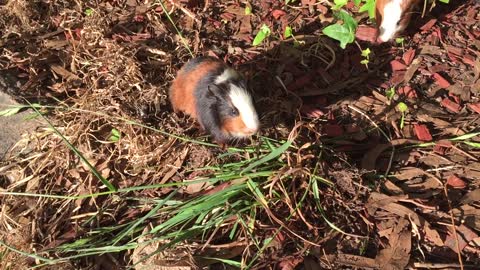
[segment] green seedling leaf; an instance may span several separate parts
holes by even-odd
[[[389,100],[390,100],[394,97],[395,93],[395,90],[392,86],[391,88],[386,90],[386,95]]]
[[[246,5],[245,10],[245,15],[251,15],[252,13],[252,9],[250,5]]]
[[[468,142],[462,142],[468,145],[476,148],[480,148],[480,143],[475,142],[471,142],[467,141]]]
[[[471,133],[462,135],[451,139],[449,140],[453,141],[460,141],[469,139],[477,136],[480,135],[480,132],[474,132],[476,133]]]
[[[11,108],[0,111],[0,116],[11,116],[16,114],[24,107],[14,107],[12,108]]]
[[[235,261],[226,259],[210,257],[204,257],[202,258],[213,260],[215,260],[223,263],[237,268],[241,268],[243,263]]]
[[[358,7],[362,0],[355,0],[353,1],[356,6]]]
[[[346,45],[353,42],[355,38],[355,32],[357,27],[357,23],[351,15],[346,12],[342,10],[335,15],[338,19],[343,21],[343,24],[336,24],[330,25],[323,29],[323,33],[328,36],[340,42],[340,47],[344,49],[346,48]]]
[[[112,142],[116,142],[120,140],[121,134],[117,129],[113,128],[111,131],[111,136],[107,139]]]
[[[399,38],[395,38],[395,42],[398,44],[403,44],[404,40],[404,38],[400,37]]]
[[[86,16],[91,16],[93,13],[93,9],[89,8],[87,8],[84,13],[85,13]]]
[[[403,129],[405,120],[405,113],[408,109],[408,107],[405,103],[401,102],[400,101],[397,105],[397,107],[402,114],[400,121],[400,128]]]
[[[361,61],[359,62],[364,65],[368,65],[369,61],[368,59],[364,59]]]
[[[291,36],[292,36],[293,31],[291,27],[289,26],[288,25],[285,29],[284,34],[284,38],[286,39],[290,37]]]
[[[369,59],[369,55],[371,54],[371,50],[368,48],[364,50],[362,50],[361,55],[366,58]]]
[[[360,6],[359,12],[363,12],[367,11],[370,19],[374,19],[375,17],[375,0],[366,0],[364,6],[363,4],[361,8]]]
[[[399,102],[397,105],[397,109],[398,108],[400,112],[404,113],[408,110],[408,106],[403,102]]]
[[[260,30],[255,37],[252,44],[253,46],[257,46],[262,43],[265,38],[270,35],[271,31],[269,27],[265,24],[263,24],[260,29]]]
[[[442,3],[449,4],[449,0],[438,0]]]
[[[335,7],[334,5],[333,9],[338,10],[347,4],[348,0],[334,0]]]

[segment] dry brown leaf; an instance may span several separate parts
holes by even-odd
[[[190,270],[194,269],[192,262],[193,259],[186,248],[182,248],[181,245],[177,245],[177,248],[173,250],[171,249],[161,252],[157,252],[162,244],[169,243],[161,240],[146,244],[142,244],[149,241],[151,237],[147,236],[143,236],[138,239],[139,246],[133,250],[132,261],[135,266],[135,269],[140,270]],[[146,226],[143,232],[148,233],[149,226]],[[144,258],[156,252],[156,255],[151,256],[144,260]]]
[[[397,215],[404,218],[409,217],[418,227],[423,229],[424,232],[427,239],[431,241],[438,246],[442,246],[443,242],[440,237],[439,233],[434,229],[431,226],[425,219],[412,210],[400,204],[394,202],[396,199],[392,197],[382,194],[374,192],[370,196],[369,200],[366,206],[370,214],[374,216],[376,208],[380,208],[384,210]]]
[[[167,171],[160,182],[160,184],[163,184],[167,182],[181,167],[183,163],[184,162],[189,150],[189,148],[185,148],[181,155],[178,157],[169,171]]]
[[[380,144],[376,146],[367,152],[363,158],[361,164],[362,168],[363,168],[367,170],[374,170],[377,163],[377,159],[380,154],[392,146],[396,146],[406,144],[412,144],[421,143],[421,141],[409,139],[398,139],[394,140],[391,140],[389,144]]]
[[[480,231],[480,209],[474,207],[469,205],[462,205],[462,206],[458,208],[452,209],[452,213],[455,218],[463,223],[469,227]]]
[[[410,259],[411,243],[411,231],[408,230],[408,220],[401,218],[393,229],[392,233],[386,237],[389,239],[389,245],[386,249],[381,250],[375,259],[377,263],[381,269],[392,270],[403,270],[407,265]]]
[[[326,257],[329,263],[333,263],[337,265],[344,265],[363,268],[378,269],[379,269],[379,266],[376,260],[374,259],[369,258],[355,255],[343,254],[339,254],[335,255],[328,255],[324,257],[323,257],[319,259],[323,259]]]
[[[392,176],[396,178],[399,180],[406,180],[421,176],[425,174],[424,170],[414,167],[404,167],[397,173]]]
[[[456,228],[457,237],[455,237],[453,229],[449,226],[449,233],[445,241],[445,245],[447,246],[455,252],[458,252],[459,247],[461,253],[466,246],[467,246],[469,242],[478,237],[478,235],[473,231],[469,228],[462,224]],[[457,243],[458,247],[457,249]],[[458,243],[457,242],[458,239]]]
[[[476,190],[471,191],[464,195],[464,196],[461,200],[462,203],[465,204],[469,204],[473,202],[479,202],[480,200],[480,189],[476,189]]]

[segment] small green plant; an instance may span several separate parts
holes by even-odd
[[[355,39],[355,34],[357,26],[357,23],[352,16],[345,11],[341,10],[335,14],[338,20],[342,20],[343,24],[338,24],[338,23],[330,25],[323,29],[323,33],[328,36],[340,42],[340,47],[345,49],[347,44],[352,43]]]
[[[405,115],[408,110],[408,106],[403,102],[399,102],[397,105],[398,110],[402,113],[402,116],[400,122],[400,127],[402,130],[404,126],[405,116]]]
[[[449,4],[449,0],[438,0],[442,3]]]
[[[386,90],[386,96],[390,102],[392,100],[395,94],[395,88],[391,87],[391,88]]]
[[[293,34],[293,30],[290,26],[286,26],[286,27],[283,34],[283,38],[286,39],[290,37],[293,39],[293,46],[295,47],[299,47],[301,45],[305,44],[305,41],[297,40]]]
[[[371,51],[368,47],[367,49],[361,51],[361,55],[364,59],[361,62],[361,64],[363,64],[367,66],[368,67],[369,60],[370,58]]]
[[[110,137],[108,139],[109,141],[114,142],[118,142],[121,137],[121,133],[117,130],[118,129],[112,128]]]
[[[375,17],[375,0],[364,0],[365,3],[360,7],[359,12],[368,12],[369,17],[370,19],[374,19]],[[356,3],[357,7],[360,3],[360,0],[357,0]],[[357,3],[358,1],[358,5]]]
[[[263,24],[255,37],[252,44],[253,46],[257,46],[263,42],[263,40],[271,34],[271,31],[269,27],[265,24]]]
[[[334,0],[335,7],[334,5],[332,8],[334,10],[338,10],[347,4],[348,0]]]
[[[252,13],[252,9],[250,4],[248,3],[247,2],[245,9],[245,15],[251,15]]]
[[[93,13],[93,9],[89,8],[87,8],[84,13],[85,13],[86,16],[91,16]]]
[[[290,26],[286,26],[285,30],[283,35],[285,39],[286,39],[292,36],[293,32],[292,28]]]

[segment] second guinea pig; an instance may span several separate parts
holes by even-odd
[[[418,4],[419,0],[376,0],[375,6],[376,12],[376,20],[379,32],[378,39],[383,42],[386,42],[394,38],[407,27],[410,21],[414,8]]]
[[[254,134],[259,130],[259,122],[257,113],[254,106],[252,96],[248,90],[245,82],[241,75],[233,69],[229,67],[222,61],[216,58],[207,56],[203,56],[192,59],[188,62],[178,71],[177,75],[170,88],[169,95],[170,101],[175,112],[181,111],[185,113],[198,121],[201,126],[206,132],[210,133],[215,141],[220,144],[224,144],[234,139],[245,138]]]

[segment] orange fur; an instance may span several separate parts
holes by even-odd
[[[238,117],[230,118],[226,119],[222,124],[222,127],[223,131],[229,134],[234,133],[240,133],[245,132],[245,131],[247,128],[240,116],[236,116]]]
[[[194,118],[198,117],[196,109],[195,101],[194,92],[199,81],[203,77],[211,71],[217,68],[221,65],[221,62],[213,61],[205,61],[205,62],[198,64],[194,69],[189,72],[185,72],[183,68],[178,71],[176,79],[173,82],[169,92],[169,95],[174,111],[177,112],[181,111],[189,115]]]

